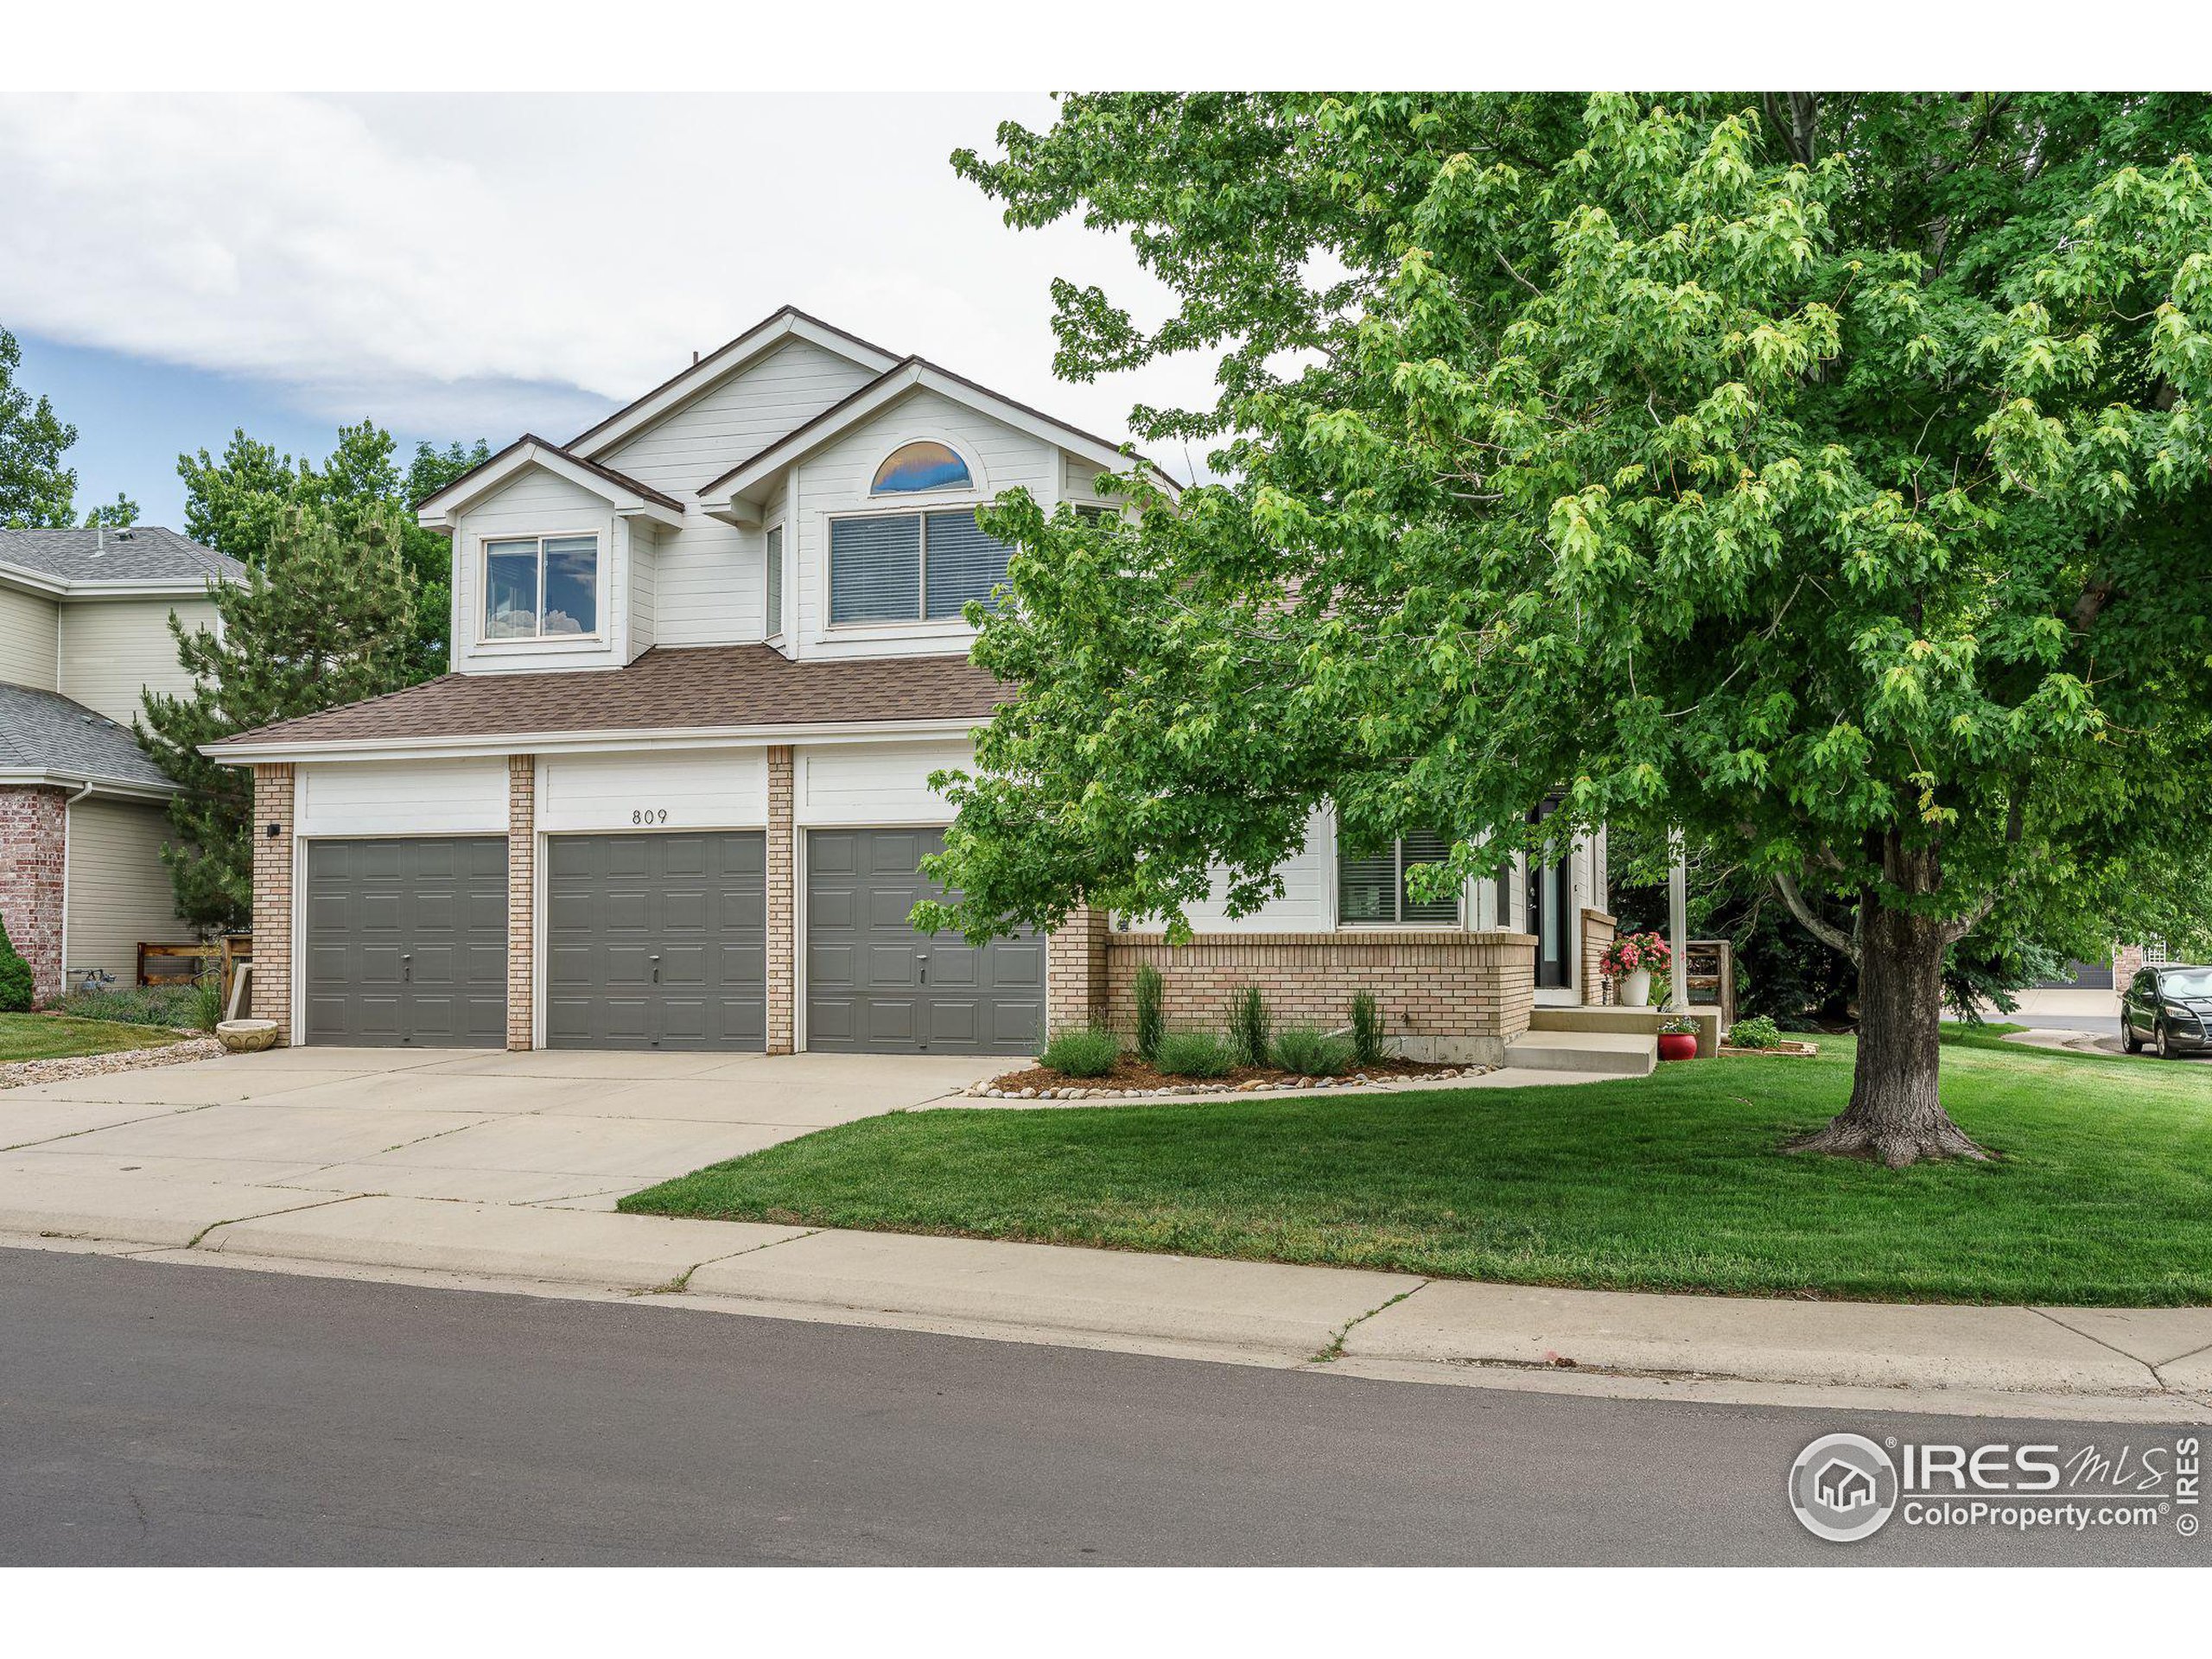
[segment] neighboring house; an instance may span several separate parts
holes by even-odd
[[[397,694],[240,734],[208,752],[256,775],[255,1010],[302,1042],[1030,1053],[1047,1024],[1126,1016],[1136,964],[1159,959],[1171,975],[1171,1018],[1219,1018],[1237,986],[1265,986],[1280,1019],[1342,1023],[1353,991],[1374,989],[1409,1050],[1495,1059],[1535,1001],[1578,1001],[1591,955],[1608,938],[1602,842],[1527,880],[1475,885],[1453,905],[1408,899],[1401,866],[1429,850],[1418,839],[1379,858],[1340,858],[1328,813],[1283,871],[1286,895],[1254,917],[1193,914],[1198,939],[1182,949],[1081,912],[1050,940],[1022,936],[979,947],[915,932],[906,916],[929,887],[916,869],[952,816],[929,775],[972,761],[971,734],[1008,691],[965,659],[972,635],[960,612],[1003,575],[1007,550],[977,529],[974,508],[1018,485],[1044,503],[1112,510],[1096,480],[1131,464],[1115,445],[944,371],[785,308],[565,445],[527,435],[418,505],[421,522],[453,537],[453,673]]]
[[[47,1002],[90,971],[135,981],[137,943],[172,938],[177,931],[168,875],[161,856],[173,785],[139,747],[130,728],[144,688],[182,695],[192,690],[168,624],[174,613],[189,627],[215,623],[208,582],[237,580],[244,573],[238,563],[162,528],[0,531],[0,908],[10,940],[32,967],[38,1000]]]

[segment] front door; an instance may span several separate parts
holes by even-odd
[[[1531,932],[1536,937],[1535,984],[1540,988],[1571,988],[1574,982],[1573,956],[1571,843],[1555,860],[1540,863],[1533,855],[1529,862],[1529,905]],[[1530,823],[1541,823],[1553,813],[1558,803],[1549,800],[1529,815]]]

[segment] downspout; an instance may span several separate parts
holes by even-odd
[[[89,779],[85,779],[78,791],[65,801],[63,810],[63,875],[59,951],[60,955],[59,969],[62,995],[68,992],[67,967],[70,909],[70,830],[72,808],[92,792],[95,785]]]

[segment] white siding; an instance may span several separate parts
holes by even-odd
[[[627,556],[629,614],[627,659],[633,659],[656,644],[657,613],[657,579],[660,527],[649,521],[634,518],[624,523],[628,548]]]
[[[538,766],[537,828],[555,833],[641,829],[743,828],[765,824],[766,818],[766,768],[765,749],[546,756]]]
[[[10,587],[0,586],[0,682],[52,691],[58,689],[57,643],[57,601]]]
[[[414,762],[321,763],[300,766],[296,785],[296,834],[313,836],[354,836],[505,833],[509,826],[507,766],[504,756],[482,759]]]
[[[695,500],[697,489],[844,398],[874,376],[861,365],[804,340],[791,339],[597,460],[602,464],[683,500]]]
[[[142,687],[172,695],[190,695],[194,683],[181,664],[168,620],[174,610],[188,630],[216,624],[213,603],[206,600],[174,601],[157,598],[114,601],[70,600],[62,606],[60,686],[61,693],[127,727],[142,711]]]
[[[874,377],[861,366],[804,340],[791,340],[601,458],[608,467],[687,502],[696,501],[697,488],[818,415]],[[729,525],[693,512],[681,531],[662,531],[657,563],[653,639],[671,646],[754,642],[763,639],[764,543],[761,531]]]
[[[620,666],[628,660],[629,620],[626,535],[618,535],[618,524],[606,499],[549,472],[534,467],[467,512],[454,530],[453,582],[460,616],[454,666],[463,672],[524,671]],[[586,534],[599,536],[601,550],[600,628],[597,638],[579,641],[482,641],[483,542],[504,537]]]
[[[1062,451],[1050,444],[931,391],[920,391],[860,426],[806,460],[798,470],[794,571],[798,601],[796,649],[801,656],[869,656],[938,654],[964,650],[973,632],[958,620],[852,629],[829,627],[827,601],[829,518],[834,512],[893,506],[892,501],[868,497],[874,469],[894,447],[914,439],[934,438],[949,442],[978,471],[973,494],[943,493],[907,499],[920,511],[971,505],[1019,485],[1048,504],[1057,499],[1062,478]]]
[[[1257,912],[1241,917],[1230,917],[1225,906],[1226,876],[1217,874],[1211,899],[1188,907],[1185,918],[1194,931],[1204,933],[1325,932],[1335,926],[1335,846],[1332,819],[1327,811],[1317,810],[1309,819],[1305,846],[1277,867],[1284,882],[1284,894],[1264,904]],[[1157,920],[1147,920],[1142,926],[1158,926]]]
[[[947,824],[954,816],[950,805],[930,789],[926,779],[937,769],[972,766],[973,747],[966,742],[803,747],[795,756],[795,817],[800,825]]]
[[[1064,452],[1062,499],[1078,502],[1091,502],[1121,499],[1100,497],[1095,486],[1100,475],[1120,469],[1101,466],[1098,461]]]
[[[175,918],[171,882],[160,853],[169,830],[162,808],[92,798],[76,802],[68,809],[66,968],[71,975],[98,968],[126,985],[135,982],[138,943],[176,943],[191,938],[191,931]]]

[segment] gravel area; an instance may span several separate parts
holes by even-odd
[[[1122,1101],[1269,1091],[1368,1088],[1381,1090],[1400,1090],[1408,1084],[1423,1084],[1480,1077],[1501,1069],[1495,1066],[1471,1064],[1462,1066],[1427,1067],[1370,1077],[1366,1072],[1340,1077],[1252,1077],[1238,1082],[1190,1082],[1154,1087],[1092,1086],[1001,1087],[1006,1078],[982,1080],[968,1088],[960,1097],[1004,1100],[1079,1101]]]
[[[217,1057],[225,1052],[220,1041],[211,1036],[196,1036],[164,1046],[120,1051],[105,1054],[44,1058],[0,1064],[0,1090],[38,1083],[58,1081],[197,1061]]]

